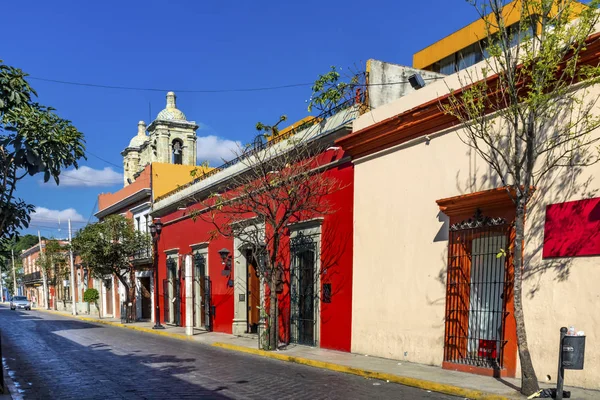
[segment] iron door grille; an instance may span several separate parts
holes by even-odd
[[[164,278],[163,283],[163,290],[164,322],[169,324],[170,320],[170,306],[169,285],[169,280]]]
[[[198,327],[203,326],[206,330],[210,330],[210,280],[206,274],[206,254],[198,252],[194,256],[194,268],[192,289],[193,293],[193,316],[194,326]]]
[[[212,330],[211,315],[211,282],[209,277],[205,275],[204,280],[204,302],[203,306],[204,306],[205,319],[204,324],[205,322],[205,328],[208,332]]]
[[[291,312],[290,325],[291,323],[290,336],[290,342],[310,346],[316,346],[316,337],[315,333],[316,323],[315,318],[317,302],[317,297],[315,291],[316,282],[317,278],[316,273],[316,256],[317,258],[316,244],[312,237],[304,235],[299,233],[295,238],[291,239],[290,248],[292,257],[291,280],[290,298]]]
[[[174,305],[173,309],[174,315],[174,325],[181,326],[181,312],[180,308],[181,304],[181,281],[176,275],[173,281],[174,287]]]
[[[503,369],[503,351],[506,344],[505,338],[506,304],[511,283],[507,248],[510,242],[510,227],[504,219],[484,217],[478,211],[474,217],[451,226],[449,236],[445,336],[444,361],[477,367]]]

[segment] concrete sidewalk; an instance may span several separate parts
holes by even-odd
[[[272,352],[259,350],[256,337],[243,337],[226,334],[196,330],[193,336],[185,335],[185,328],[165,325],[165,330],[152,330],[152,322],[141,322],[122,324],[120,320],[108,318],[99,319],[93,316],[81,315],[74,318],[90,322],[115,326],[170,337],[176,339],[196,342],[226,349],[330,370],[362,376],[368,379],[378,379],[471,399],[525,399],[518,392],[520,380],[511,378],[499,379],[441,369],[440,367],[417,364],[408,362],[297,345],[292,345],[282,350]],[[568,387],[564,389],[571,391],[571,398],[585,400],[600,399],[600,391],[589,390],[578,388]],[[52,313],[73,317],[69,313],[50,311]],[[542,384],[544,388],[553,386]],[[45,312],[49,311],[37,309]]]

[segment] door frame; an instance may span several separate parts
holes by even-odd
[[[473,216],[478,212],[489,217],[504,219],[509,226],[507,234],[508,248],[513,248],[515,234],[513,222],[515,218],[515,208],[507,188],[503,187],[439,200],[435,201],[443,213],[449,217],[448,231],[453,224],[470,223],[474,221]],[[505,303],[505,309],[506,315],[503,328],[505,345],[502,356],[503,369],[480,367],[446,361],[442,361],[442,368],[496,377],[516,377],[517,351],[516,323],[514,317],[514,299],[512,285],[506,296]],[[505,285],[510,285],[514,278],[514,267],[511,254],[507,252]],[[444,347],[446,346],[448,323],[446,323],[444,338]],[[446,288],[446,308],[448,308],[449,289]],[[448,235],[448,247],[450,244],[450,235]],[[447,277],[447,284],[451,283]],[[446,309],[445,318],[447,313]]]
[[[233,274],[234,286],[233,290],[234,298],[234,317],[232,327],[232,333],[235,335],[246,335],[248,326],[247,311],[248,304],[247,297],[247,267],[246,250],[252,247],[249,243],[251,238],[255,239],[256,235],[261,235],[264,240],[265,224],[261,222],[256,218],[248,219],[237,223],[246,225],[239,237],[234,238]],[[261,307],[265,306],[265,280],[262,275],[260,278],[260,291]],[[250,242],[255,243],[256,239]]]
[[[204,295],[205,291],[205,278],[209,277],[209,261],[208,242],[201,243],[190,245],[192,252],[192,261],[193,269],[192,267],[193,286],[192,291],[193,295],[192,302],[192,325],[194,329],[207,330],[207,325],[205,307],[210,307],[210,304],[202,306],[205,301]],[[197,254],[204,256],[205,263],[204,274],[204,278],[199,283],[196,273],[196,260],[195,258]],[[198,300],[198,296],[200,296],[199,305],[197,304]],[[198,317],[201,323],[197,324]],[[208,327],[213,325],[209,322]],[[198,293],[198,288],[200,288],[200,293]],[[200,316],[197,315],[199,311]],[[204,323],[202,320],[204,317]]]
[[[149,285],[148,289],[150,293],[150,320],[152,320],[153,314],[153,308],[154,296],[152,295],[153,283],[153,275],[151,270],[144,271],[136,271],[136,311],[137,319],[141,320],[143,316],[143,308],[142,304],[143,300],[142,287],[141,278],[148,278]]]
[[[321,319],[321,251],[322,229],[323,217],[308,220],[288,225],[290,232],[290,246],[293,241],[301,238],[304,240],[308,239],[312,241],[314,245],[315,256],[314,272],[315,276],[314,281],[314,300],[315,304],[314,311],[314,316],[313,347],[320,347]],[[290,299],[290,306],[289,330],[290,334],[288,340],[292,344],[292,326],[293,322],[291,317],[294,304],[292,304],[292,288],[294,284],[294,275],[296,268],[294,257],[292,253],[292,248],[290,247],[290,289],[289,293]]]
[[[167,287],[169,289],[167,293],[163,293],[164,298],[168,298],[169,312],[169,320],[165,320],[165,323],[171,325],[176,325],[178,321],[181,326],[181,298],[176,299],[177,294],[176,285],[179,284],[181,279],[180,274],[180,264],[179,249],[166,250],[165,271],[165,276],[168,283]],[[175,302],[172,300],[179,301],[179,317],[175,316],[176,310]],[[174,270],[174,274],[171,280],[170,270]],[[179,289],[179,298],[181,295],[181,286]],[[170,264],[174,266],[170,268]],[[170,292],[170,291],[172,291],[172,297]]]

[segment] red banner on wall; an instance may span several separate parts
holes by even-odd
[[[546,209],[546,218],[544,230],[543,258],[600,255],[600,198],[591,199],[548,205]]]

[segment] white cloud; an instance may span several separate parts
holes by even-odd
[[[69,208],[62,210],[53,210],[43,207],[36,207],[34,213],[31,214],[31,223],[40,223],[59,222],[57,221],[66,222],[69,218],[73,222],[86,222],[83,216],[77,212],[74,208]]]
[[[221,138],[215,135],[208,135],[210,136],[198,137],[197,140],[197,158],[198,164],[206,160],[209,161],[210,165],[214,167],[218,166],[224,163],[223,160],[228,161],[236,157],[236,154],[239,150],[241,146],[241,142]]]
[[[60,186],[79,187],[94,187],[111,186],[123,183],[123,175],[115,171],[110,167],[106,167],[103,169],[94,169],[86,166],[82,166],[78,169],[75,169],[63,172],[60,176]]]

